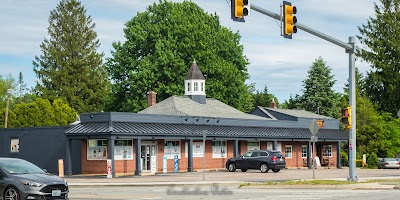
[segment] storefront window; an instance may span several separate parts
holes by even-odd
[[[247,143],[248,149],[248,151],[253,150],[260,150],[260,143],[258,142],[249,142]]]
[[[114,159],[117,160],[133,160],[133,144],[132,140],[115,140],[114,145]]]
[[[213,141],[212,146],[212,158],[227,158],[226,150],[227,151],[226,141]]]
[[[323,156],[326,157],[332,157],[332,145],[324,145],[323,148]]]
[[[307,156],[307,145],[302,145],[302,158],[306,158]]]
[[[108,145],[108,141],[105,139],[88,139],[87,158],[89,160],[106,160],[107,158],[107,154],[108,148],[107,150]]]
[[[178,140],[176,141],[164,141],[164,155],[168,156],[167,157],[167,159],[174,159],[175,156],[178,156],[179,160],[181,158],[180,141]]]
[[[292,158],[292,145],[285,145],[285,157],[288,158]]]

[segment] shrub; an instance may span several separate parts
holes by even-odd
[[[376,168],[378,165],[378,158],[376,154],[377,153],[371,152],[373,153],[370,153],[367,159],[367,167],[370,168]]]

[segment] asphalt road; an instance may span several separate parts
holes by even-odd
[[[120,200],[149,199],[171,199],[182,200],[191,199],[189,200],[202,199],[221,200],[225,199],[262,200],[266,199],[293,200],[306,200],[304,199],[317,200],[319,199],[324,200],[349,199],[356,200],[378,200],[397,199],[400,195],[400,190],[346,190],[340,191],[336,190],[296,189],[240,189],[236,187],[222,186],[203,186],[171,187],[168,186],[164,187],[125,187],[91,188],[71,188],[69,196],[71,200],[86,200],[97,199]]]

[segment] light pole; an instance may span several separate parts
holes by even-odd
[[[7,128],[8,116],[9,103],[12,92],[12,89],[11,88],[7,90],[8,99],[7,100],[6,106],[5,119],[5,128]]]

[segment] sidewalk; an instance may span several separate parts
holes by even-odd
[[[232,173],[223,172],[215,173],[210,172],[205,174],[198,172],[194,172],[190,173],[176,173],[160,174],[148,176],[122,176],[114,178],[107,178],[105,175],[93,176],[75,175],[71,177],[65,177],[68,183],[70,188],[79,187],[150,187],[182,186],[207,186],[217,184],[244,189],[248,188],[255,189],[318,189],[341,190],[391,190],[399,183],[398,181],[399,177],[376,177],[360,178],[357,184],[325,185],[309,185],[305,184],[289,185],[256,185],[258,184],[272,181],[268,180],[261,181],[257,179],[254,180],[250,179],[244,180],[248,176],[243,173],[237,173],[240,178],[233,178],[222,180],[217,180],[215,177],[219,176],[219,179],[224,179],[223,176],[230,176],[231,178]],[[390,182],[365,182],[369,180],[378,180],[381,179],[396,179],[396,181]],[[323,180],[329,180],[346,181],[346,178],[329,178]],[[292,178],[286,180],[311,180],[309,179],[296,179]],[[259,176],[267,175],[259,173]],[[319,181],[323,179],[315,179]],[[278,182],[285,180],[277,180]]]

